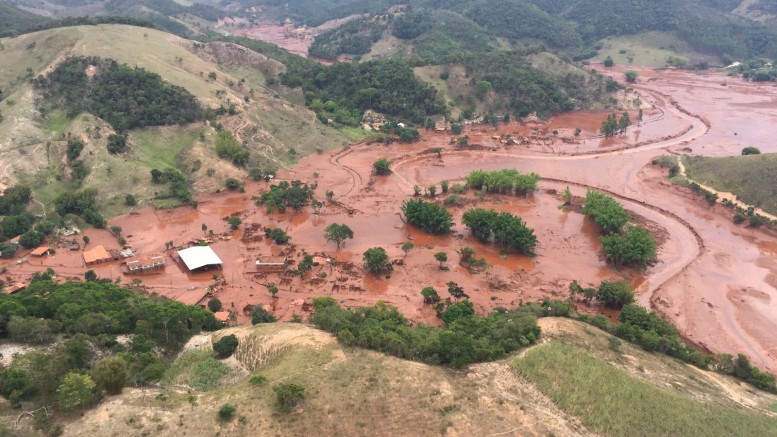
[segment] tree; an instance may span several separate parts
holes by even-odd
[[[449,189],[449,184],[448,180],[443,180],[441,183],[441,190],[443,194],[447,194]]]
[[[70,139],[67,143],[67,148],[66,155],[68,163],[72,163],[77,160],[85,146],[81,140],[75,139]]]
[[[429,197],[434,198],[436,195],[436,186],[433,184],[432,184],[428,186],[427,190]]]
[[[207,225],[203,223],[201,226],[201,230],[202,230],[204,234],[207,234],[208,227]]]
[[[216,312],[221,311],[222,307],[223,306],[221,301],[217,298],[213,298],[208,301],[207,306],[210,311],[215,313]]]
[[[89,244],[90,240],[90,238],[86,235],[85,234],[82,238],[83,241],[85,246]]]
[[[451,126],[451,133],[455,135],[460,135],[462,132],[462,125],[458,123],[453,123]]]
[[[96,385],[90,376],[72,372],[65,375],[56,391],[60,408],[67,412],[73,412],[87,405],[93,398],[93,393]]]
[[[421,292],[425,304],[434,304],[440,302],[440,296],[433,287],[426,287],[421,290]]]
[[[277,244],[285,244],[292,238],[281,229],[279,228],[265,228],[264,230],[265,236],[271,239]]]
[[[618,125],[619,129],[622,133],[626,131],[628,127],[632,125],[628,112],[624,112],[619,120]]]
[[[410,199],[402,203],[401,210],[404,215],[407,222],[419,228],[425,232],[433,234],[442,234],[449,233],[453,226],[453,216],[446,208],[431,202],[426,202],[420,199]]]
[[[465,300],[466,301],[457,302],[451,305],[445,310],[441,316],[442,320],[449,326],[458,319],[471,317],[475,315],[474,307],[471,301]]]
[[[624,74],[625,80],[629,83],[636,83],[638,75],[638,72],[637,72],[633,70],[627,70]]]
[[[120,236],[123,230],[120,226],[111,226],[110,231],[114,236]]]
[[[219,408],[217,415],[219,421],[226,422],[232,420],[236,411],[236,407],[232,405],[228,404],[224,404]],[[210,73],[215,74],[216,73]]]
[[[624,281],[603,281],[598,288],[596,298],[602,305],[617,308],[621,308],[625,305],[632,303],[634,299],[634,290],[628,282]]]
[[[274,298],[275,298],[279,290],[276,284],[271,282],[266,284],[265,285],[268,291],[272,296]]]
[[[133,206],[137,205],[137,202],[136,197],[132,194],[126,194],[124,204],[127,206]]]
[[[435,259],[440,263],[440,270],[444,269],[444,267],[443,263],[447,262],[448,258],[446,253],[441,251],[434,254]]]
[[[489,91],[493,90],[493,85],[488,81],[482,80],[477,82],[475,87],[476,89],[476,94],[479,99],[483,99]]]
[[[379,176],[383,176],[391,174],[391,170],[390,168],[391,164],[390,161],[384,158],[381,158],[373,163],[373,170],[375,174]]]
[[[364,252],[363,256],[364,262],[364,269],[368,272],[378,275],[383,272],[390,271],[391,269],[391,263],[385,249],[378,247],[373,247]]]
[[[227,178],[225,182],[225,187],[230,190],[237,190],[240,186],[240,181],[234,178]]]
[[[743,147],[741,154],[744,155],[756,155],[761,153],[761,152],[758,148],[754,147],[745,147],[744,149]]]
[[[620,231],[629,220],[629,215],[625,210],[622,205],[613,198],[598,191],[589,190],[586,194],[584,205],[582,209],[583,214],[590,216],[605,234],[612,234]]]
[[[330,203],[334,203],[334,192],[331,190],[327,190],[325,194],[326,196],[327,201]]]
[[[603,64],[605,67],[609,68],[614,66],[614,62],[611,56],[607,56],[604,61]]]
[[[116,135],[118,134],[112,134],[108,136],[107,149],[110,154],[118,154],[122,153],[126,150],[127,142],[127,138],[126,134]]]
[[[238,346],[238,341],[237,337],[233,334],[227,335],[221,338],[212,345],[213,350],[218,358],[227,358],[231,356],[235,351]]]
[[[234,215],[229,217],[228,224],[231,230],[232,229],[237,229],[242,223],[242,221],[238,216]]]
[[[293,410],[302,404],[305,397],[304,392],[305,390],[303,386],[295,383],[286,383],[274,386],[273,390],[276,394],[276,406],[280,412],[288,412]]]
[[[447,283],[447,287],[449,294],[454,297],[457,301],[463,298],[470,298],[466,293],[465,295],[463,288],[456,283],[452,281]]]
[[[406,242],[401,246],[401,250],[405,253],[405,259],[408,254],[414,247],[414,244],[411,242]]]
[[[45,236],[42,233],[35,230],[29,230],[20,236],[19,240],[19,244],[24,247],[29,249],[38,246],[43,240]]]
[[[96,273],[92,270],[87,270],[84,275],[85,280],[88,282],[95,282],[97,279],[98,278]]]
[[[629,226],[628,230],[622,235],[617,233],[610,235],[601,237],[601,241],[606,258],[609,262],[617,267],[624,266],[643,267],[656,258],[656,245],[655,241],[648,231],[638,226]]]
[[[98,386],[102,387],[110,394],[119,394],[127,382],[129,375],[129,365],[126,360],[118,356],[114,355],[99,360],[93,365],[92,372],[93,377]]]
[[[343,224],[332,223],[324,229],[324,236],[327,241],[332,241],[336,242],[338,250],[340,248],[342,243],[347,239],[353,239],[354,233],[347,225]]]
[[[252,310],[251,315],[252,324],[255,325],[261,323],[272,323],[277,321],[274,315],[259,305],[255,305]]]
[[[637,115],[638,126],[640,125],[643,120],[643,110],[640,108]]]

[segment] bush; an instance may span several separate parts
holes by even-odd
[[[634,302],[634,291],[631,285],[625,281],[602,281],[597,291],[597,300],[603,305],[617,308],[621,308],[625,305]]]
[[[364,252],[363,257],[364,263],[363,267],[368,272],[379,274],[387,271],[391,271],[392,267],[388,256],[384,248],[378,247],[373,247]]]
[[[390,161],[384,158],[382,158],[373,163],[373,170],[376,175],[383,176],[391,174],[390,164],[391,165]]]
[[[615,199],[600,192],[589,190],[586,195],[582,212],[592,218],[599,227],[603,233],[608,234],[619,232],[628,221],[630,217],[621,204],[616,201]]]
[[[423,297],[424,303],[429,304],[434,304],[440,302],[440,296],[433,287],[426,287],[422,289],[421,293]]]
[[[120,135],[112,134],[108,136],[107,148],[108,152],[112,154],[118,154],[122,153],[126,150],[127,142],[127,135]]]
[[[208,301],[207,305],[208,309],[212,312],[217,312],[221,310],[222,308],[222,302],[217,298],[213,298]]]
[[[225,184],[226,188],[230,190],[236,190],[240,187],[240,183],[237,179],[233,178],[230,178],[226,179]]]
[[[238,346],[238,341],[237,337],[233,334],[223,337],[214,343],[212,347],[218,358],[227,358],[232,355]]]
[[[744,149],[743,147],[741,154],[744,155],[752,155],[761,154],[761,152],[758,148],[754,147],[745,147]]]
[[[280,412],[287,412],[291,411],[299,406],[303,403],[305,397],[304,392],[305,390],[303,386],[293,383],[287,383],[274,386],[273,390],[276,394],[276,406]]]
[[[518,217],[506,212],[498,212],[494,210],[488,210],[481,208],[473,208],[464,213],[462,221],[479,241],[486,243],[493,241],[499,243],[504,250],[529,255],[533,255],[537,240],[531,228],[527,227],[523,221]]]
[[[284,244],[288,242],[291,237],[286,234],[282,229],[276,228],[271,229],[269,228],[264,228],[265,236],[273,240],[277,244]]]
[[[129,363],[124,359],[117,356],[112,356],[98,360],[94,365],[92,372],[95,382],[106,390],[109,394],[117,394],[121,393],[122,389],[125,385],[129,376]]]
[[[488,171],[478,170],[470,172],[466,177],[467,185],[471,188],[478,190],[483,190],[489,193],[525,195],[536,190],[540,177],[537,173],[523,174],[513,169],[502,169],[504,170]]]
[[[127,206],[133,206],[137,205],[137,202],[136,197],[132,194],[126,194],[124,204]]]
[[[218,420],[224,422],[232,420],[233,416],[236,411],[236,407],[229,404],[225,404],[219,409],[217,414]]]
[[[644,267],[656,258],[656,242],[646,229],[631,225],[624,235],[616,234],[601,237],[602,244],[606,259],[611,263],[616,266]]]
[[[253,385],[260,385],[264,384],[267,380],[266,376],[260,375],[254,375],[249,379],[249,383]]]
[[[82,408],[92,401],[93,397],[93,392],[96,386],[94,382],[90,376],[72,372],[66,375],[57,389],[57,397],[60,408],[67,412],[72,412]]]
[[[410,199],[402,203],[401,210],[404,215],[407,222],[417,227],[425,232],[433,234],[442,234],[449,233],[453,226],[453,219],[452,215],[448,210],[441,206],[431,202],[426,202],[419,199]]]
[[[273,323],[277,321],[274,315],[270,312],[266,310],[260,305],[255,305],[251,313],[251,318],[253,326],[260,323]]]

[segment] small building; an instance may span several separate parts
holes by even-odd
[[[110,261],[114,259],[112,255],[102,246],[98,245],[93,248],[93,249],[83,252],[83,258],[86,265],[92,265]]]
[[[194,246],[186,249],[180,250],[177,253],[181,261],[190,272],[197,272],[209,269],[216,268],[220,269],[223,263],[219,256],[214,252],[210,246]]]
[[[40,246],[32,251],[29,255],[36,257],[42,257],[46,255],[50,252],[51,248],[48,246]]]
[[[278,273],[286,271],[287,262],[287,258],[282,256],[261,256],[256,259],[255,264],[255,271],[259,273]]]
[[[130,274],[146,274],[160,271],[164,269],[166,265],[166,261],[163,255],[154,255],[126,261],[125,265],[126,267],[125,273]]]
[[[28,284],[24,283],[17,282],[10,285],[6,288],[3,290],[8,294],[14,294],[23,290],[26,289]]]
[[[230,317],[231,313],[228,311],[220,311],[214,313],[214,317],[219,321],[226,323],[230,323]]]

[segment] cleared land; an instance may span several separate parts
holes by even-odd
[[[594,59],[598,62],[602,62],[608,55],[619,65],[630,65],[649,68],[660,68],[668,66],[667,61],[671,56],[689,64],[693,64],[704,61],[717,63],[716,58],[698,53],[687,43],[670,32],[652,31],[634,35],[612,36],[601,41],[602,48]]]
[[[777,154],[763,154],[757,155],[726,157],[687,156],[683,158],[688,176],[720,191],[733,193],[741,200],[746,203],[763,209],[772,214],[777,214],[777,160]]]

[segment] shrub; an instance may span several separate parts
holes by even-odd
[[[656,258],[656,242],[646,229],[631,225],[624,235],[616,234],[601,237],[601,240],[606,259],[611,263],[616,266],[644,267]]]
[[[225,180],[225,187],[231,190],[235,190],[239,188],[240,187],[240,183],[237,179],[233,178],[229,178]]]
[[[207,306],[209,310],[213,312],[217,312],[221,310],[222,308],[222,302],[217,298],[213,298],[208,301]]]
[[[274,386],[273,390],[276,394],[276,406],[280,412],[287,412],[291,411],[299,406],[303,403],[305,397],[304,392],[305,390],[303,386],[293,383],[287,383]]]
[[[391,162],[384,158],[382,158],[373,163],[373,170],[375,174],[379,176],[383,176],[391,174],[391,170],[390,168]]]
[[[260,385],[264,384],[267,380],[266,376],[260,375],[254,375],[249,379],[249,383],[253,385]]]
[[[589,190],[586,195],[582,212],[592,218],[599,227],[603,233],[608,234],[619,232],[628,221],[630,217],[621,204],[611,197],[599,192]]]
[[[253,326],[260,323],[273,323],[277,321],[274,315],[270,312],[266,310],[260,305],[255,305],[251,313],[251,318]]]
[[[286,234],[282,229],[276,228],[270,229],[272,228],[264,228],[265,236],[273,240],[277,244],[284,244],[288,242],[291,237]]]
[[[212,345],[213,349],[216,354],[219,358],[227,358],[232,355],[238,346],[238,339],[234,334],[230,334],[221,338]]]
[[[94,382],[90,376],[72,372],[66,375],[57,389],[57,397],[60,407],[67,412],[71,412],[84,407],[93,399],[93,392],[96,386]]]
[[[121,393],[122,389],[125,385],[129,376],[129,363],[124,359],[115,355],[98,360],[94,365],[92,372],[94,379],[98,385],[102,387],[110,394],[117,394]]]
[[[503,249],[528,255],[533,255],[537,240],[531,228],[527,227],[523,221],[518,217],[506,212],[500,212],[478,208],[473,208],[464,213],[462,221],[479,241],[486,243],[493,241],[499,243]]]
[[[421,290],[421,292],[425,304],[434,304],[440,302],[440,296],[433,287],[426,287]]]
[[[378,247],[373,247],[364,252],[363,256],[364,262],[364,269],[368,272],[379,274],[386,271],[390,271],[392,267],[385,249]]]
[[[634,301],[634,291],[631,285],[625,281],[602,281],[597,291],[597,300],[603,305],[611,307],[620,308]]]
[[[758,148],[754,147],[745,147],[744,149],[743,147],[741,154],[744,155],[752,155],[761,154],[761,152]]]
[[[217,416],[219,421],[225,422],[232,420],[233,416],[236,411],[236,407],[232,405],[228,404],[224,404],[218,411]]]

